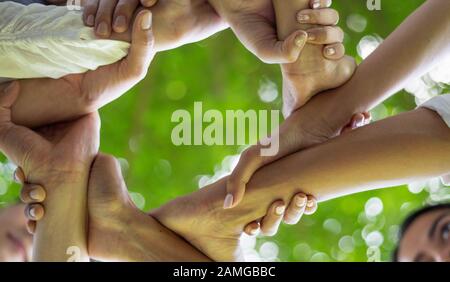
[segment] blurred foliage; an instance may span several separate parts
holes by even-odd
[[[279,109],[281,104],[280,96],[272,103],[263,103],[257,93],[261,85],[272,80],[281,92],[281,78],[278,66],[264,64],[243,48],[229,29],[200,43],[190,45],[157,55],[146,79],[117,101],[102,109],[102,151],[120,158],[128,186],[136,203],[145,210],[157,207],[178,196],[198,190],[200,175],[213,175],[225,157],[238,154],[241,149],[237,146],[174,146],[171,141],[171,132],[174,126],[171,122],[171,114],[178,109],[193,110],[194,101],[202,101],[204,109],[232,110],[265,109]],[[323,203],[315,215],[303,218],[298,226],[283,226],[275,238],[258,238],[255,248],[264,259],[278,259],[284,261],[348,261],[389,260],[396,241],[396,232],[400,223],[410,211],[424,205],[430,195],[426,191],[414,195],[406,187],[363,193]],[[368,11],[365,0],[335,0],[334,6],[341,14],[341,26],[346,32],[346,46],[348,53],[360,60],[356,46],[365,35],[377,35],[384,39],[413,11],[425,0],[382,0],[382,11]],[[385,102],[382,108],[377,108],[375,114],[378,118],[413,109],[416,105],[411,94],[402,92]],[[1,169],[6,180],[0,179],[0,202],[4,204],[17,200],[18,188],[14,183],[7,189],[12,169],[7,165]],[[356,15],[358,19],[367,20],[367,25],[358,33],[348,27],[348,20]],[[379,214],[372,217],[366,215],[365,210],[371,209],[370,204],[376,203],[373,207]]]

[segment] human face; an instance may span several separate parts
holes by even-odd
[[[26,223],[27,221],[24,214],[24,205],[16,205],[4,209],[0,211],[0,262],[25,262],[30,260],[32,249],[32,236],[26,231]]]
[[[422,215],[415,219],[405,233],[400,243],[398,255],[399,261],[404,262],[450,262],[450,208],[442,208],[442,209],[429,212]]]

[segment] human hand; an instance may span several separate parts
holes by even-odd
[[[127,188],[123,180],[120,167],[116,159],[110,156],[102,154],[98,154],[93,162],[89,178],[88,197],[88,211],[89,221],[88,240],[89,254],[92,258],[104,260],[112,260],[118,257],[123,257],[127,254],[122,254],[112,253],[110,246],[116,243],[122,230],[117,230],[117,228],[121,228],[129,219],[132,212],[137,209],[129,196]],[[44,218],[45,212],[43,203],[46,199],[46,190],[42,185],[27,183],[23,180],[22,172],[19,168],[16,172],[16,177],[22,185],[21,193],[20,195],[22,202],[26,204],[25,214],[28,219],[27,227],[29,232],[33,234],[36,228],[36,223]],[[122,248],[115,248],[118,250]]]
[[[246,184],[249,182],[253,174],[260,168],[294,152],[322,143],[338,135],[365,125],[369,123],[371,118],[369,113],[356,114],[352,116],[350,122],[347,113],[339,112],[339,101],[334,100],[335,93],[331,92],[321,94],[310,101],[282,123],[279,129],[273,134],[278,134],[279,142],[279,148],[278,153],[273,156],[263,156],[260,151],[266,146],[259,143],[249,148],[243,152],[237,166],[228,179],[227,186],[227,194],[224,204],[224,208],[233,208],[241,202],[244,196]]]
[[[109,38],[117,40],[129,41],[130,34],[128,28],[129,25],[133,23],[135,14],[150,7],[153,14],[155,45],[155,50],[158,51],[173,49],[186,44],[203,40],[220,31],[228,27],[209,4],[207,0],[139,0],[121,0],[88,0],[83,4],[85,8],[83,15],[83,19],[86,25],[94,28],[97,36],[101,38]]]
[[[275,14],[271,0],[229,0],[225,1],[219,0],[209,0],[211,4],[219,14],[230,26],[236,35],[246,48],[264,62],[272,64],[279,63],[291,63],[297,60],[307,41],[307,33],[302,30],[298,30],[292,33],[284,40],[279,41],[276,26]],[[315,19],[311,17],[311,24],[328,25],[330,22],[322,22],[322,16]],[[317,28],[311,31],[322,35],[327,31]],[[321,2],[319,8],[323,8],[326,3]],[[334,54],[331,58],[336,58],[340,54]],[[328,53],[324,52],[324,56],[329,57]],[[324,12],[328,14],[328,10]]]
[[[118,33],[122,33],[127,31],[130,24],[138,7],[142,6],[146,8],[150,8],[156,4],[157,0],[87,0],[84,5],[83,16],[83,20],[86,25],[95,28],[96,35],[103,38],[110,38],[112,31]]]
[[[18,82],[12,82],[3,92],[0,99],[0,150],[22,169],[21,178],[32,183],[57,183],[61,181],[68,181],[86,173],[86,167],[90,167],[90,163],[97,152],[99,144],[99,119],[97,114],[92,114],[81,118],[77,121],[57,124],[40,128],[36,132],[24,127],[15,125],[11,120],[11,106],[17,98],[20,88]]]
[[[318,2],[313,0],[300,0],[289,2],[278,0],[273,0],[274,6],[277,16],[277,28],[280,39],[286,38],[291,31],[300,29],[308,31],[308,43],[304,48],[299,58],[294,62],[282,65],[281,67],[283,78],[283,115],[287,117],[306,103],[313,96],[323,91],[335,88],[342,85],[350,79],[356,67],[354,59],[345,55],[345,49],[342,43],[344,38],[343,30],[336,26],[339,20],[339,15],[337,11],[330,8],[332,0],[323,0]],[[303,9],[298,13],[294,15],[293,9]],[[289,19],[295,16],[298,22]],[[313,9],[304,9],[309,5]]]
[[[247,235],[252,236],[259,234],[266,236],[273,236],[278,232],[281,222],[291,225],[294,225],[298,223],[304,214],[310,215],[316,212],[317,208],[317,201],[313,196],[300,193],[292,197],[291,201],[287,207],[282,200],[275,201],[269,208],[266,215],[261,220],[250,223],[244,228],[244,231]]]
[[[15,123],[31,127],[35,127],[71,119],[90,113],[118,98],[140,81],[146,74],[154,55],[153,45],[154,41],[152,30],[152,17],[150,11],[142,11],[138,15],[133,28],[133,38],[128,56],[122,60],[114,64],[101,67],[96,70],[80,74],[72,74],[59,79],[52,79],[44,78],[20,80],[21,93],[13,108],[13,119]],[[35,96],[36,92],[42,95],[38,100]]]

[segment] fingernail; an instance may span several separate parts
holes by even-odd
[[[231,194],[227,194],[225,199],[224,202],[224,209],[230,209],[232,206],[234,199],[233,195]]]
[[[86,20],[86,24],[90,26],[93,26],[95,22],[95,19],[93,15],[89,15]]]
[[[306,14],[298,14],[298,21],[302,23],[304,23],[310,21],[310,16]]]
[[[127,22],[125,16],[121,16],[123,15],[119,16],[115,19],[114,26],[116,29],[125,28],[126,28]]]
[[[307,199],[306,197],[302,196],[297,196],[296,199],[296,206],[299,207],[304,207],[306,205]]]
[[[320,0],[314,0],[312,7],[313,5],[313,9],[317,9],[320,8]]]
[[[30,191],[29,195],[31,199],[35,200],[39,200],[39,191],[37,189],[33,189],[35,190]]]
[[[146,12],[142,18],[141,27],[143,30],[147,30],[151,28],[152,24],[152,13],[148,12]]]
[[[107,35],[108,33],[108,26],[105,22],[101,22],[98,26],[97,29],[97,33],[101,35]]]
[[[29,209],[29,214],[32,218],[36,218],[36,212],[34,207]]]
[[[14,174],[14,179],[17,183],[21,184],[25,182],[25,175],[23,171],[19,166],[15,171]]]
[[[360,120],[358,121],[356,126],[359,127],[361,127],[365,125],[365,123],[364,119],[362,120]]]
[[[258,229],[251,229],[250,232],[251,235],[257,235],[258,231]]]
[[[285,211],[285,206],[280,206],[275,209],[275,214],[279,216],[283,215]]]
[[[327,55],[331,56],[335,54],[336,54],[336,52],[335,48],[331,47],[328,47],[326,50]]]
[[[295,42],[296,46],[301,47],[303,47],[304,46],[307,39],[307,36],[303,33],[299,35],[295,38]]]
[[[308,32],[308,41],[315,41],[316,39],[316,35],[314,33],[310,32]]]
[[[314,200],[308,200],[307,205],[307,207],[313,207],[314,205]]]

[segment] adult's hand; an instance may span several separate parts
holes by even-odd
[[[271,0],[229,0],[225,1],[219,0],[209,0],[211,4],[219,14],[230,26],[236,35],[248,50],[254,54],[265,63],[291,63],[297,60],[307,41],[308,36],[305,31],[299,30],[293,32],[284,40],[279,40],[276,23],[274,8]],[[311,0],[311,8],[315,9],[328,7],[331,1],[321,1],[317,7]],[[310,18],[311,22],[303,21],[300,23],[318,24],[322,24],[322,18],[318,19]],[[331,56],[324,51],[324,56],[332,59],[343,54],[334,54]],[[312,31],[316,33],[320,32],[323,33],[327,29],[317,28]]]
[[[12,118],[15,123],[31,127],[37,127],[61,121],[69,120],[92,112],[118,98],[131,88],[146,76],[148,68],[154,56],[154,39],[152,31],[152,15],[150,11],[141,11],[138,15],[133,28],[133,36],[129,54],[126,58],[114,64],[101,67],[94,71],[89,71],[83,74],[72,74],[57,80],[45,78],[21,80],[21,92],[18,99],[12,109]]]
[[[86,241],[86,197],[89,172],[93,160],[98,151],[100,122],[97,114],[91,114],[74,121],[43,127],[35,131],[14,124],[11,120],[11,107],[17,97],[19,90],[19,84],[13,81],[0,97],[0,150],[12,160],[19,168],[18,178],[27,183],[36,183],[36,193],[30,196],[34,198],[46,198],[45,205],[48,212],[47,218],[38,226],[34,242],[33,260],[42,261],[60,261],[67,260],[70,248],[77,247],[78,253],[76,260],[87,260]],[[38,216],[43,211],[31,206],[28,211],[29,215]],[[46,187],[46,193],[43,193],[42,185]]]

